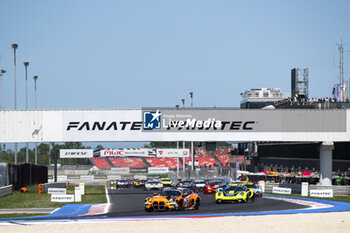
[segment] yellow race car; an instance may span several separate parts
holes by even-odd
[[[147,182],[147,179],[141,179],[143,178],[139,179],[136,179],[134,182],[134,187],[137,188],[144,187],[146,182]]]
[[[258,185],[251,182],[248,182],[244,183],[241,184],[245,185],[249,190],[253,191],[256,197],[262,197],[262,190]]]
[[[169,178],[163,178],[161,179],[160,180],[160,181],[163,185],[165,187],[170,187],[174,186],[174,182]]]
[[[149,197],[145,199],[144,207],[147,212],[156,211],[178,210],[193,209],[198,209],[200,204],[200,199],[199,195],[195,193],[191,190],[186,188],[172,188],[168,187],[163,189],[159,194],[155,193],[153,197]]]
[[[217,204],[219,204],[225,202],[242,203],[253,202],[255,198],[255,195],[253,191],[248,189],[245,185],[244,185],[238,184],[240,185],[231,185],[227,186],[224,188],[220,188],[216,191],[215,198]]]

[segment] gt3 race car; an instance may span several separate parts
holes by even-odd
[[[223,181],[217,180],[211,180],[213,181],[209,181],[205,186],[204,189],[204,193],[207,194],[215,193],[217,189],[223,186],[225,184],[221,182]]]
[[[174,186],[174,182],[169,178],[163,178],[159,181],[164,185],[162,186],[167,187]]]
[[[249,202],[253,202],[255,198],[254,192],[243,185],[239,185],[235,186],[228,186],[224,188],[219,188],[216,193],[215,196],[216,203],[219,204],[223,202],[234,202],[232,203],[242,202],[246,203]]]
[[[144,189],[147,190],[156,189],[161,190],[163,188],[163,184],[161,182],[157,181],[149,181],[145,183]]]
[[[154,211],[181,210],[188,209],[198,209],[200,204],[200,199],[199,195],[186,188],[164,188],[163,191],[158,194],[156,194],[152,197],[147,197],[145,200],[145,209],[147,212]]]
[[[243,183],[243,185],[244,185],[249,189],[254,192],[255,196],[258,197],[262,197],[262,189],[258,186],[256,184],[249,182],[251,183]]]

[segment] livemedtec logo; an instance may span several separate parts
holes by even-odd
[[[143,114],[143,129],[150,130],[156,129],[160,129],[161,127],[161,117],[162,113],[158,110],[154,111],[144,111]]]

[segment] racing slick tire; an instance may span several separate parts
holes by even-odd
[[[178,201],[178,210],[180,211],[184,210],[183,204],[183,200],[179,200],[181,201]]]
[[[221,204],[223,202],[220,200],[216,200],[216,204]]]
[[[198,198],[195,202],[194,207],[196,210],[199,209],[200,204],[200,200]]]

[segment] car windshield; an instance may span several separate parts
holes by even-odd
[[[160,195],[165,196],[175,197],[176,196],[181,196],[181,192],[176,190],[164,190],[166,191],[162,191],[160,194]]]
[[[202,184],[206,182],[203,180],[196,180],[195,183],[198,184]]]
[[[221,181],[212,181],[208,183],[211,187],[213,185],[217,185],[221,184]]]
[[[225,188],[224,191],[227,192],[233,191],[235,192],[246,191],[245,187],[243,186],[229,186]]]
[[[156,181],[151,181],[147,183],[151,184],[158,184],[160,182]]]
[[[162,181],[170,182],[172,180],[168,179],[163,179]]]
[[[246,188],[258,188],[253,184],[249,184],[244,186],[248,187]]]

